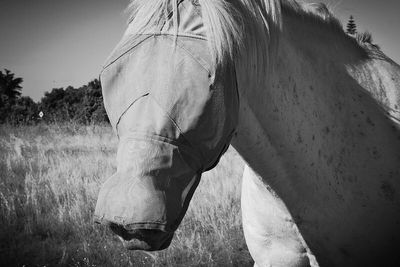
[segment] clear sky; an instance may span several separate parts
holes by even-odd
[[[36,101],[42,97],[45,91],[49,91],[53,88],[71,86],[78,87],[97,77],[103,62],[119,40],[126,26],[126,16],[122,13],[129,0],[0,0],[0,70],[7,68],[24,79],[22,95],[29,95]],[[345,25],[351,13],[354,17],[359,30],[367,30],[371,32],[374,40],[389,57],[400,63],[400,0],[319,0],[328,4]]]

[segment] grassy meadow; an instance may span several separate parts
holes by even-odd
[[[252,266],[252,261],[245,244],[241,226],[240,203],[240,186],[243,164],[238,155],[230,149],[215,169],[204,174],[201,182],[194,196],[189,209],[169,249],[159,252],[126,251],[116,237],[107,229],[93,223],[92,217],[99,189],[103,181],[115,172],[117,140],[109,126],[90,125],[86,126],[71,124],[50,125],[40,124],[36,126],[24,126],[14,127],[0,124],[0,266]]]

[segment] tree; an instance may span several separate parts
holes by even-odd
[[[23,96],[18,98],[15,102],[15,103],[11,108],[8,115],[8,122],[12,124],[33,124],[37,122],[39,118],[38,115],[39,112],[37,103],[34,102],[30,97],[26,96]]]
[[[82,97],[80,112],[76,114],[74,120],[82,123],[95,123],[108,122],[108,118],[104,107],[102,93],[101,85],[99,80],[96,79],[81,87],[80,90],[85,93],[83,99]]]
[[[20,99],[23,79],[21,78],[16,78],[14,72],[13,74],[10,70],[4,69],[4,73],[0,70],[0,123],[9,122],[13,122],[13,118],[12,114],[13,114],[15,110],[14,108],[19,99]]]
[[[53,122],[68,121],[70,120],[68,109],[70,104],[65,101],[66,95],[66,91],[62,88],[53,88],[51,92],[46,92],[40,103],[40,109],[44,112],[45,116],[44,115],[44,120]],[[69,94],[72,90],[68,90]]]
[[[348,22],[347,26],[347,30],[346,32],[351,35],[355,35],[357,32],[356,25],[354,19],[355,18],[351,15]]]
[[[14,103],[17,98],[20,97],[22,88],[21,84],[24,80],[21,78],[14,78],[14,74],[10,71],[6,69],[4,70],[5,72],[4,73],[0,71],[0,95],[5,95],[11,103],[11,104]]]
[[[16,78],[14,74],[5,68],[4,73],[0,71],[0,123],[21,124],[32,124],[39,121],[39,110],[44,113],[44,117],[40,120],[50,122],[61,122],[72,121],[85,124],[90,123],[99,123],[108,122],[108,118],[103,103],[102,91],[100,81],[97,79],[91,81],[86,85],[76,88],[69,86],[66,88],[54,88],[51,92],[46,92],[40,103],[36,103],[28,96],[21,97],[21,88],[22,78]]]
[[[15,125],[20,124],[33,124],[37,122],[39,118],[38,115],[38,105],[31,98],[27,96],[23,96],[19,97],[12,102],[9,99],[7,95],[3,94],[0,97],[0,123],[7,123]]]
[[[47,121],[59,122],[66,121],[72,121],[85,124],[90,123],[97,123],[108,122],[107,114],[104,108],[100,80],[95,79],[86,85],[76,88],[70,86],[65,89],[63,88],[55,88],[50,92],[46,92],[40,103],[40,108],[44,113],[44,120]]]

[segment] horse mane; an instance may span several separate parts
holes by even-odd
[[[330,31],[345,34],[343,27],[339,19],[335,17],[328,7],[324,3],[308,2],[304,1],[288,0],[281,0],[282,9],[282,13],[292,16],[296,16],[301,17],[303,21],[309,21],[316,25],[323,27]]]
[[[224,64],[224,60],[236,60],[238,55],[245,59],[243,63],[251,70],[252,79],[262,83],[271,67],[279,44],[279,37],[282,30],[282,13],[294,16],[299,16],[305,21],[309,21],[332,32],[340,33],[343,38],[353,38],[346,34],[340,21],[333,15],[324,3],[312,3],[300,0],[198,0],[202,8],[203,21],[206,28],[209,46],[213,57],[218,64]],[[151,28],[162,25],[172,10],[175,31],[177,34],[179,22],[177,18],[178,3],[183,0],[129,0],[131,1],[126,11],[129,16],[129,22],[133,22],[134,32],[145,32]],[[358,42],[359,48],[369,53],[369,47]],[[376,48],[373,54],[377,54]]]
[[[267,66],[273,52],[273,47],[277,48],[278,33],[281,28],[281,8],[280,0],[238,0],[234,1],[224,0],[199,0],[202,10],[203,22],[207,30],[208,43],[213,57],[217,64],[224,64],[226,60],[236,60],[240,54],[244,56],[240,58],[246,58],[245,63],[253,70],[252,73],[257,77],[265,77],[265,70],[269,69]],[[138,33],[143,32],[160,25],[166,20],[171,10],[173,11],[173,20],[176,33],[178,26],[177,12],[179,0],[132,0],[127,9],[129,17],[129,22],[134,25],[133,31]]]

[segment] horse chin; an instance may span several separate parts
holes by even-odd
[[[126,249],[131,250],[135,250],[156,251],[163,250],[169,247],[173,238],[174,232],[166,232],[156,229],[147,229],[127,230],[123,227],[116,224],[111,224],[110,229],[116,234],[117,234],[123,245]]]

